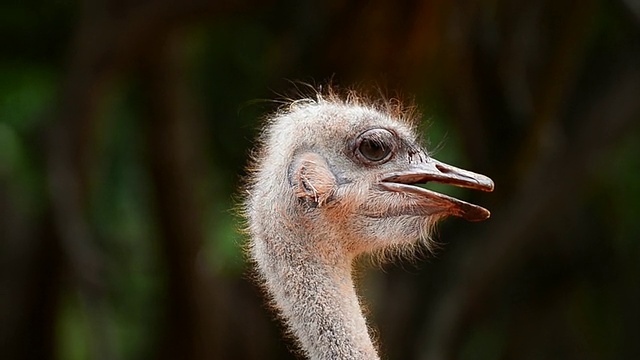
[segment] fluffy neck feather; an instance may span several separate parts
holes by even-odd
[[[362,313],[351,276],[351,258],[346,258],[340,249],[333,249],[334,257],[330,251],[324,253],[309,249],[303,244],[309,244],[309,239],[294,240],[283,235],[284,233],[299,232],[281,229],[276,236],[264,238],[254,243],[253,254],[259,269],[265,279],[266,285],[282,315],[308,357],[312,359],[377,359],[378,355],[369,335],[365,319]]]

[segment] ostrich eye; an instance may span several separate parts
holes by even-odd
[[[392,151],[392,142],[393,136],[389,131],[381,129],[372,129],[374,130],[369,130],[362,134],[358,137],[356,153],[357,157],[367,163],[379,163],[390,158],[390,155]]]
[[[372,139],[364,139],[359,146],[359,150],[362,155],[371,161],[377,162],[383,159],[390,153],[390,149],[384,144],[380,142],[376,141]]]

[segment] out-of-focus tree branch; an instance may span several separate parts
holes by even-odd
[[[628,9],[635,18],[636,24],[638,26],[640,26],[640,1],[634,0],[620,0],[623,5]]]
[[[148,97],[146,122],[151,170],[157,205],[161,240],[168,271],[168,297],[167,320],[165,338],[158,353],[161,358],[207,359],[216,357],[216,336],[214,328],[216,309],[212,296],[214,284],[211,277],[205,277],[206,271],[201,254],[204,241],[204,204],[199,197],[204,173],[202,133],[196,126],[194,110],[190,103],[184,54],[181,45],[184,39],[178,32],[165,39],[160,39],[155,43],[157,50],[148,54],[147,62],[143,66],[144,91]]]
[[[69,50],[69,68],[62,86],[60,99],[49,134],[47,168],[55,228],[59,236],[64,260],[75,280],[93,332],[92,341],[92,352],[95,359],[110,359],[113,346],[106,331],[104,312],[104,286],[102,276],[101,254],[96,248],[93,232],[88,219],[87,210],[91,185],[91,171],[95,156],[95,144],[96,111],[106,89],[116,73],[129,69],[154,50],[153,45],[165,38],[188,20],[225,15],[245,7],[247,2],[188,0],[183,2],[165,1],[86,1],[82,3],[81,15],[74,40]],[[193,236],[181,233],[183,222],[176,228],[168,228],[164,230],[175,232],[169,234],[166,245],[171,249],[172,244],[184,242],[191,252],[181,257],[179,249],[167,260],[180,262],[193,260],[198,247]],[[180,311],[192,311],[191,319],[201,324],[205,321],[201,307],[179,301],[173,303],[176,320]],[[169,275],[172,279],[182,281],[189,272],[179,272],[185,266],[196,266],[191,262],[176,264],[170,268],[178,273]],[[184,358],[199,358],[206,353],[183,343]],[[161,190],[174,194],[177,189],[171,189],[172,184],[160,185]],[[194,295],[193,291],[177,292],[177,297],[190,298]],[[188,216],[177,207],[174,212],[182,216]],[[170,89],[173,84],[161,84],[163,90]],[[181,171],[176,168],[165,168],[158,171]],[[185,174],[161,174],[170,177],[179,177]],[[170,221],[168,214],[162,214],[164,220]],[[167,207],[181,204],[162,203]],[[169,125],[174,117],[166,117]],[[156,111],[158,117],[164,114]],[[184,241],[180,236],[189,238]]]

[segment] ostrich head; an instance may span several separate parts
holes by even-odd
[[[493,183],[488,177],[453,167],[433,159],[419,143],[409,117],[392,106],[374,106],[353,97],[343,101],[333,94],[324,99],[295,101],[271,118],[261,139],[261,147],[255,155],[245,207],[251,238],[251,254],[277,307],[309,356],[319,358],[375,358],[375,351],[371,345],[350,277],[351,261],[360,254],[414,243],[419,239],[428,239],[430,229],[437,220],[450,215],[457,216],[473,221],[489,218],[489,210],[418,186],[421,182],[437,182],[487,191],[493,191]]]
[[[284,216],[291,224],[311,234],[326,234],[322,239],[340,239],[332,247],[339,248],[347,256],[427,238],[432,224],[448,215],[458,216],[473,221],[483,220],[489,217],[489,210],[415,185],[420,183],[437,182],[487,191],[493,190],[493,182],[487,177],[448,165],[431,158],[428,153],[418,142],[411,119],[404,118],[404,114],[370,106],[355,100],[341,101],[334,96],[329,99],[323,99],[293,102],[289,108],[275,117],[264,135],[262,152],[256,157],[256,171],[253,178],[248,214],[253,215],[251,224],[259,224],[261,218],[273,224],[271,216]],[[310,236],[304,236],[306,245],[317,246],[308,243]]]

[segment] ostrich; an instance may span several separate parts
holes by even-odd
[[[428,246],[430,230],[439,219],[451,215],[474,221],[485,220],[490,214],[487,209],[414,185],[419,183],[436,182],[492,192],[494,184],[488,177],[460,169],[433,159],[418,143],[410,114],[404,112],[401,107],[389,102],[377,104],[351,94],[345,98],[329,92],[316,98],[294,101],[271,117],[262,135],[250,169],[244,208],[250,238],[249,253],[257,268],[257,272],[269,294],[275,307],[306,357],[313,359],[377,359],[378,355],[367,326],[354,286],[351,272],[353,259],[362,254],[409,246],[420,242]]]

